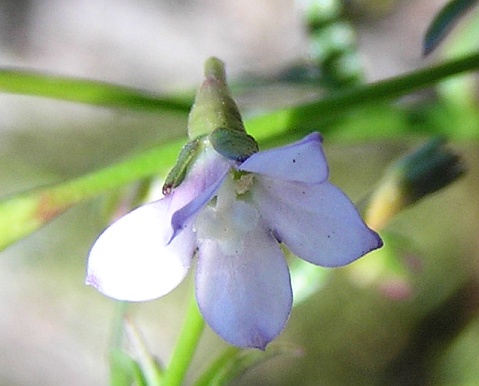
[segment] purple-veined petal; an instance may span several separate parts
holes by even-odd
[[[257,176],[252,191],[254,200],[261,215],[275,235],[282,242],[297,256],[314,264],[333,267],[347,264],[382,245],[382,241],[376,233],[367,227],[354,206],[347,197],[340,189],[328,182],[321,184],[308,184],[277,180],[264,177]]]
[[[319,133],[311,133],[300,141],[283,147],[259,152],[253,155],[240,165],[238,169],[241,170],[264,175],[289,181],[293,181],[311,183],[321,183],[328,179],[328,166],[323,151],[321,143],[322,139]]]
[[[225,158],[215,151],[212,147],[207,147],[195,162],[192,168],[185,179],[173,192],[174,197],[172,202],[172,206],[176,210],[171,216],[172,233],[170,240],[174,238],[190,221],[198,212],[203,207],[208,203],[218,190],[232,166],[234,162]]]
[[[168,214],[173,196],[169,196],[158,201],[144,205],[127,214],[115,222],[101,234],[91,249],[89,257],[86,283],[93,286],[106,295],[119,300],[138,301],[150,300],[165,295],[176,287],[183,279],[187,273],[196,247],[196,239],[190,223],[171,243],[167,244],[171,231]]]
[[[276,240],[259,222],[257,226],[243,237],[243,245],[238,254],[231,251],[225,255],[229,248],[223,248],[219,239],[206,239],[199,241],[198,264],[196,274],[196,294],[200,310],[209,326],[227,342],[239,347],[264,349],[283,329],[290,314],[292,303],[292,293],[288,268],[282,252]]]

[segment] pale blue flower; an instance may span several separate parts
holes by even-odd
[[[328,182],[328,167],[323,153],[320,134],[313,133],[296,143],[280,148],[256,153],[243,162],[228,159],[216,152],[205,138],[204,149],[189,169],[182,183],[159,201],[144,205],[121,218],[104,231],[93,246],[89,257],[87,282],[106,295],[122,300],[141,301],[157,298],[169,293],[184,279],[196,255],[196,294],[200,311],[211,328],[229,343],[241,347],[265,348],[283,329],[291,312],[292,296],[289,271],[279,243],[283,243],[295,255],[314,264],[330,267],[342,266],[381,246],[382,242],[378,235],[366,226],[354,206],[341,190]]]

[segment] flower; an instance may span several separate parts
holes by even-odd
[[[254,153],[245,160],[229,159],[217,152],[208,137],[202,137],[200,145],[201,150],[189,165],[183,180],[176,186],[167,189],[165,198],[139,207],[115,222],[100,235],[90,251],[86,282],[107,296],[126,301],[144,301],[160,297],[170,292],[184,279],[196,254],[196,295],[199,308],[206,321],[217,334],[234,346],[264,349],[283,329],[291,312],[292,298],[289,269],[279,244],[283,244],[296,256],[314,264],[329,267],[342,266],[381,246],[382,242],[378,235],[366,225],[353,205],[344,193],[328,181],[328,167],[322,148],[322,139],[318,133],[312,133],[300,141],[284,147]]]

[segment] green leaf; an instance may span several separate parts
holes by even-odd
[[[188,112],[192,101],[178,98],[156,96],[143,90],[97,81],[39,73],[31,71],[14,69],[0,69],[0,92],[45,97],[67,101],[112,107],[157,110],[166,110],[184,112]]]
[[[472,7],[478,0],[451,0],[446,4],[434,18],[425,35],[423,46],[423,54],[427,55],[432,52],[447,35],[453,27],[468,9]]]
[[[223,354],[217,359],[197,381],[194,386],[223,386],[228,384],[235,379],[248,370],[268,360],[278,356],[287,354],[297,356],[301,354],[298,349],[286,344],[276,344],[269,345],[266,351],[252,350],[241,350],[237,348],[231,347],[225,350]]]

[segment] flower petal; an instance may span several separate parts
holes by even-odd
[[[220,241],[216,239],[207,239],[199,241],[199,253],[196,277],[196,295],[200,309],[206,321],[215,332],[228,342],[238,347],[264,349],[283,329],[290,314],[292,303],[292,293],[288,268],[282,252],[277,242],[267,230],[259,223],[257,227],[245,235],[241,253],[224,254],[228,248],[223,248]]]
[[[312,183],[320,183],[324,181],[328,178],[328,168],[321,144],[321,136],[316,132],[307,136],[300,141],[283,147],[265,151],[258,152],[247,159],[238,169],[241,170],[264,175],[289,181],[294,181]]]
[[[275,235],[282,242],[297,256],[314,264],[325,266],[341,266],[349,263],[370,251],[378,248],[382,245],[382,241],[377,234],[366,226],[353,204],[341,190],[328,182],[321,184],[308,184],[277,180],[264,177],[257,177],[253,189],[253,198],[261,215]]]
[[[188,225],[172,242],[166,245],[171,231],[168,220],[168,212],[173,196],[169,196],[158,201],[142,206],[126,215],[115,222],[101,234],[90,251],[86,283],[92,285],[105,295],[121,300],[142,301],[153,299],[164,295],[172,290],[183,280],[189,269],[196,245],[195,235],[192,229],[192,225]]]
[[[172,213],[171,224],[173,233],[170,239],[173,239],[190,221],[198,212],[205,205],[209,202],[221,185],[232,165],[233,161],[227,159],[215,151],[212,147],[208,147],[194,164],[186,178],[173,192],[175,198],[173,198],[172,205],[175,209],[175,213]]]

